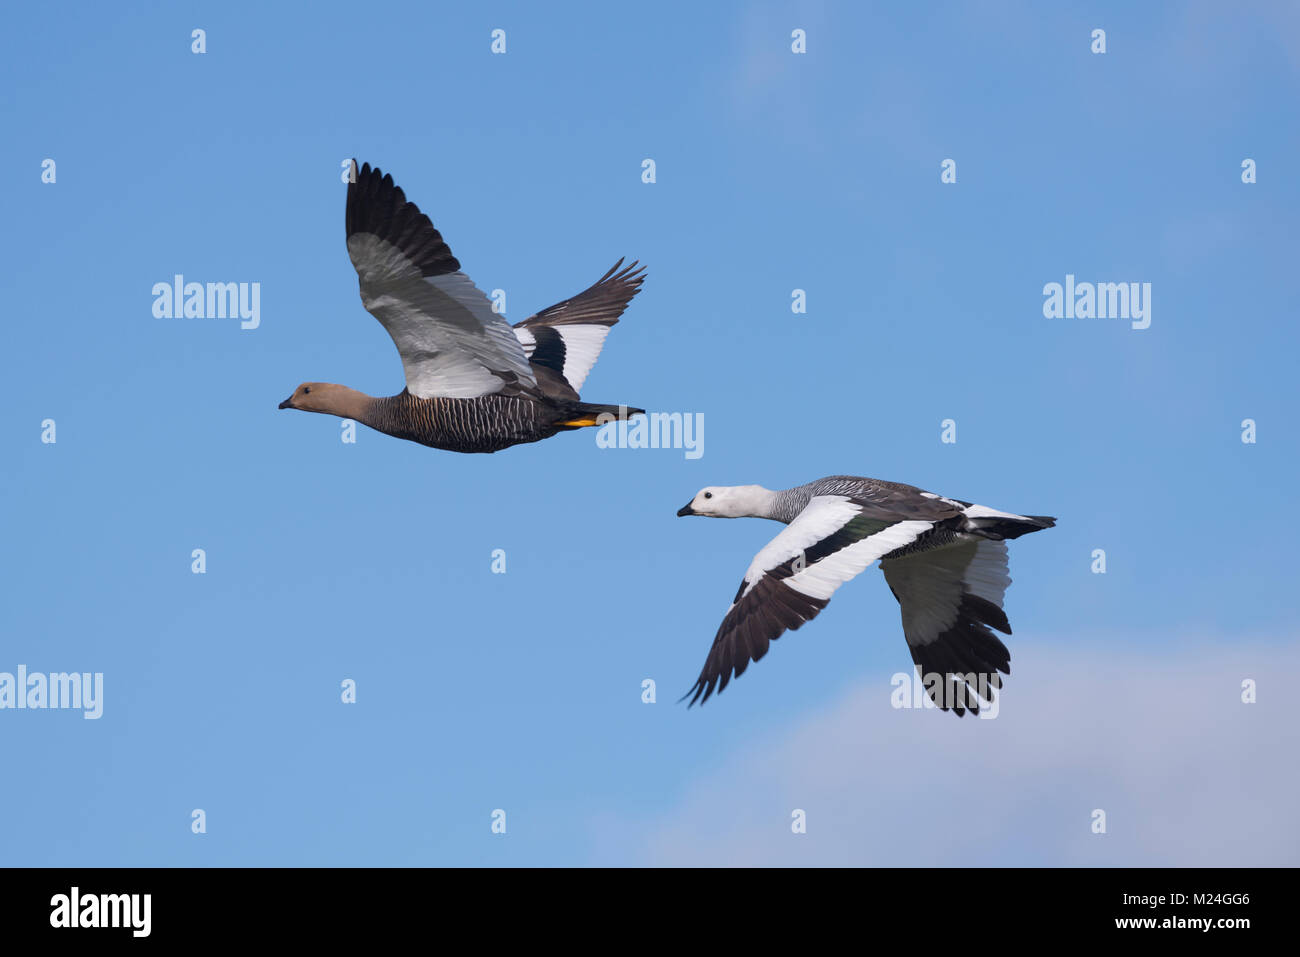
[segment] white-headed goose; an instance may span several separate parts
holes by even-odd
[[[787,526],[755,556],[722,623],[694,688],[691,703],[709,698],[765,655],[771,641],[817,616],[838,587],[879,559],[887,583],[900,605],[904,635],[931,699],[942,709],[978,713],[980,696],[991,702],[1002,681],[998,673],[1009,674],[1010,651],[989,629],[1012,633],[1002,605],[1009,578],[1005,540],[1054,526],[1055,518],[1011,514],[929,493],[908,485],[850,476],[833,476],[783,491],[770,491],[760,486],[710,487],[701,490],[677,515],[770,518]]]
[[[541,440],[561,431],[594,425],[602,414],[625,418],[644,410],[582,402],[577,393],[600,352],[605,336],[639,290],[645,269],[617,264],[590,288],[511,327],[464,272],[430,219],[405,197],[390,175],[354,162],[346,203],[347,249],[358,275],[363,306],[387,329],[401,357],[407,386],[394,397],[372,397],[339,384],[304,382],[278,407],[331,414],[359,421],[379,431],[436,448],[462,452],[492,452],[518,444]]]

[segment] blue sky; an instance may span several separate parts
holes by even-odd
[[[1300,605],[1288,519],[1297,469],[1295,290],[1300,21],[1292,5],[661,4],[592,13],[562,5],[320,4],[298,9],[227,3],[14,11],[0,44],[9,347],[2,353],[1,670],[103,672],[104,713],[0,710],[6,865],[824,864],[1300,864],[1293,760],[1300,733],[1285,683],[1299,661]],[[340,162],[351,156],[382,166],[432,218],[481,289],[504,288],[512,321],[583,289],[622,255],[648,264],[648,278],[583,389],[584,399],[704,415],[704,452],[598,448],[591,429],[481,457],[438,452],[365,430],[346,446],[336,419],[275,409],[301,380],[336,381],[381,396],[401,390],[401,368],[386,334],[362,309],[344,244]],[[1059,527],[1011,546],[1012,673],[997,721],[889,708],[890,676],[911,667],[894,600],[874,569],[842,588],[829,608],[701,710],[673,703],[692,684],[740,575],[776,525],[673,517],[703,484],[795,485],[834,472],[898,480],[1011,511],[1058,515]],[[1066,278],[1151,283],[1152,324],[1044,318],[1042,287]],[[154,318],[151,287],[179,273],[196,282],[260,282],[261,322]],[[791,834],[791,809],[807,811],[808,834]],[[1258,703],[1239,701],[1244,679],[1258,680]],[[792,289],[807,291],[807,314],[791,313]],[[1243,159],[1256,160],[1258,183],[1241,183]],[[791,53],[793,29],[807,31],[807,53]]]

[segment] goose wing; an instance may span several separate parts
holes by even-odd
[[[644,280],[645,267],[634,261],[624,269],[621,258],[604,276],[583,292],[549,307],[514,326],[515,333],[533,365],[545,366],[561,376],[576,395],[581,389],[588,374],[598,358],[609,330],[618,321]]]
[[[353,177],[347,188],[346,223],[348,253],[359,277],[360,294],[365,307],[386,328],[402,358],[408,392],[418,397],[468,398],[499,392],[515,393],[536,391],[536,381],[520,343],[504,317],[494,312],[490,300],[468,277],[429,218],[404,196],[391,177],[366,163],[358,170],[353,160]]]
[[[978,715],[980,697],[990,702],[1002,684],[999,672],[1009,674],[1010,652],[990,629],[1010,634],[1010,625],[1002,607],[1005,591],[1010,584],[1006,542],[962,535],[942,547],[919,550],[881,561],[881,570],[900,606],[904,635],[927,692],[938,707],[962,715],[967,708]]]
[[[954,506],[940,499],[909,497],[905,508],[890,507],[865,498],[846,495],[813,496],[807,507],[755,556],[719,628],[703,668],[691,692],[691,704],[706,700],[766,654],[771,641],[813,619],[827,604],[838,587],[867,568],[873,561],[912,543],[940,522],[961,514]]]

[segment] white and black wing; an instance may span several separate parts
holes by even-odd
[[[646,269],[635,262],[624,268],[621,258],[603,277],[583,292],[549,307],[515,325],[514,329],[527,357],[535,365],[545,366],[563,378],[576,397],[601,351],[607,334],[639,291]]]
[[[1005,541],[957,535],[950,544],[911,552],[881,561],[881,569],[900,606],[904,634],[927,691],[942,710],[979,712],[980,697],[991,703],[1002,682],[999,673],[1009,674],[1010,652],[990,629],[1010,634],[1010,625],[1001,604],[1010,581]]]
[[[807,507],[755,556],[716,635],[703,668],[691,693],[691,704],[706,700],[766,654],[770,642],[817,616],[839,586],[863,571],[878,559],[915,541],[938,523],[960,514],[952,505],[934,498],[910,503],[906,514],[848,495],[813,496]]]
[[[354,176],[347,189],[346,224],[348,253],[358,274],[363,305],[389,332],[402,359],[408,392],[418,397],[470,398],[491,393],[534,391],[537,384],[521,345],[504,317],[494,312],[490,300],[470,280],[429,218],[407,199],[391,177],[365,163],[358,171],[353,161]]]

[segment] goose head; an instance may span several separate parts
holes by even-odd
[[[766,489],[756,485],[729,487],[706,487],[700,490],[689,503],[677,512],[678,517],[692,515],[729,518],[750,517],[761,514],[773,494]]]
[[[368,397],[347,387],[331,383],[307,382],[298,386],[290,397],[279,404],[278,409],[292,409],[338,415],[344,417],[355,418],[362,414]]]
[[[325,398],[325,393],[326,384],[313,382],[301,384],[296,388],[291,396],[280,403],[278,409],[295,409],[307,411],[324,411],[318,407]]]

